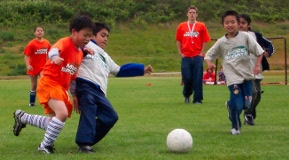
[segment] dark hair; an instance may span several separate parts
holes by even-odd
[[[94,29],[93,30],[93,35],[96,35],[100,30],[105,29],[109,32],[110,32],[110,28],[105,24],[100,22],[96,22],[95,25]]]
[[[34,29],[34,33],[38,27],[43,29],[43,30],[45,29],[41,26],[35,26]]]
[[[237,20],[238,24],[240,22],[240,18],[238,12],[237,12],[233,10],[229,10],[225,12],[224,12],[222,16],[222,25],[224,22],[225,17],[230,16],[235,16]]]
[[[87,28],[92,29],[94,28],[94,24],[90,16],[86,15],[78,15],[76,16],[72,19],[72,20],[70,24],[69,30],[71,33],[72,29],[73,29],[77,31],[77,32],[83,29]]]
[[[240,18],[243,18],[248,24],[249,26],[251,23],[251,19],[248,14],[240,14]],[[248,30],[251,30],[251,27],[248,27]]]

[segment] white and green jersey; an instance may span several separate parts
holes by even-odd
[[[228,39],[226,36],[224,36],[217,40],[217,42],[208,50],[206,54],[205,59],[212,61],[220,57],[222,58],[222,64],[224,73],[226,77],[228,87],[233,84],[238,84],[243,83],[244,80],[249,80],[254,79],[253,66],[251,65],[250,54],[257,56],[261,55],[264,51],[257,42],[254,38],[247,33],[240,30],[237,35],[233,38]]]

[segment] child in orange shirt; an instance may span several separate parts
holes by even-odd
[[[212,69],[211,68],[207,68],[207,70],[204,74],[203,79],[203,83],[206,84],[214,84],[215,80],[215,75]]]
[[[43,38],[44,33],[44,29],[40,26],[38,26],[34,28],[34,34],[36,38],[35,38],[29,42],[24,50],[24,60],[26,65],[27,71],[27,73],[30,77],[31,82],[30,93],[30,97],[29,106],[34,106],[35,104],[36,95],[37,81],[38,76],[40,76],[42,70],[44,65],[46,62],[47,58],[47,54],[51,46],[49,41]]]
[[[26,124],[38,127],[46,131],[42,143],[38,146],[38,150],[48,154],[54,153],[54,142],[65,124],[66,119],[71,116],[72,108],[72,104],[69,99],[68,90],[71,81],[76,78],[76,73],[83,57],[82,49],[90,40],[94,24],[89,16],[79,15],[72,20],[69,29],[71,33],[71,37],[66,37],[59,40],[52,46],[48,54],[49,59],[46,63],[43,69],[43,76],[39,79],[37,95],[40,103],[44,105],[45,113],[50,115],[50,117],[37,115],[28,114],[21,110],[17,110],[13,113],[15,122],[13,129],[14,135],[18,136],[22,128],[26,127]],[[86,48],[85,51],[89,51]]]

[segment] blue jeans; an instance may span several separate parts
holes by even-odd
[[[193,102],[202,102],[203,98],[203,85],[202,81],[203,77],[203,57],[201,56],[191,57],[193,58],[186,57],[182,58],[181,67],[182,78],[184,85],[183,89],[183,93],[184,97],[190,97],[194,92],[193,98]]]
[[[244,83],[240,84],[235,84],[228,86],[229,92],[230,90],[230,98],[229,103],[231,119],[232,124],[232,128],[239,130],[241,127],[240,115],[243,109],[243,108],[245,101],[245,94],[248,95],[252,95],[252,90],[251,81],[244,81]]]
[[[105,95],[101,90],[99,86],[87,81],[77,79],[76,82],[77,86],[76,87],[76,96],[77,94],[79,108],[81,112],[80,117],[78,128],[76,136],[76,143],[79,145],[87,145],[91,146],[95,144],[101,140],[105,136],[118,120],[118,116],[116,112],[108,100]]]

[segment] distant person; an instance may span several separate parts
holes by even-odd
[[[223,67],[221,66],[219,71],[218,72],[218,79],[217,84],[226,84],[226,79],[225,75],[223,71]]]
[[[202,81],[203,75],[203,55],[204,57],[206,43],[210,41],[210,37],[207,29],[204,23],[197,21],[198,11],[197,7],[193,6],[190,6],[187,11],[188,21],[183,22],[179,24],[176,33],[176,42],[178,53],[182,57],[181,68],[183,87],[183,95],[185,99],[185,103],[190,103],[190,97],[193,93],[193,104],[202,104],[203,96],[203,85]]]
[[[244,123],[250,125],[255,125],[254,120],[256,117],[256,108],[259,103],[261,100],[261,91],[262,93],[261,86],[261,82],[264,77],[262,73],[264,70],[268,70],[270,69],[269,64],[266,58],[266,57],[270,57],[273,53],[274,52],[274,48],[271,42],[267,39],[263,37],[261,33],[254,31],[251,30],[251,20],[248,14],[241,14],[240,17],[240,30],[249,33],[258,43],[265,50],[261,63],[261,72],[254,77],[257,79],[252,80],[252,99],[251,106],[248,110],[247,108],[244,113],[245,121]],[[256,61],[256,57],[250,54],[251,55],[252,63],[253,65]]]
[[[24,60],[26,65],[27,73],[30,77],[31,84],[30,91],[30,95],[29,106],[35,106],[36,93],[38,76],[40,76],[42,71],[43,67],[47,60],[47,54],[51,46],[49,41],[43,38],[44,34],[44,30],[42,26],[37,26],[34,28],[34,32],[35,38],[28,43],[24,50]]]
[[[94,55],[86,55],[83,60],[76,78],[76,83],[72,83],[71,88],[71,92],[74,97],[74,104],[76,108],[79,108],[80,112],[80,118],[76,138],[76,142],[78,146],[78,151],[82,153],[91,153],[95,152],[92,147],[94,145],[100,141],[110,130],[118,120],[118,115],[109,101],[106,96],[109,75],[112,74],[117,77],[121,77],[142,76],[147,73],[150,74],[154,69],[149,65],[145,67],[144,64],[130,63],[120,66],[118,66],[104,50],[106,44],[107,46],[110,29],[108,26],[102,23],[95,23],[95,28],[93,31],[93,37],[86,47],[90,48],[94,51]]]
[[[203,76],[203,83],[206,84],[214,84],[215,80],[215,74],[212,69],[213,68],[207,68],[207,69]]]
[[[240,116],[241,113],[245,104],[245,94],[252,93],[252,89],[248,87],[251,83],[251,80],[254,79],[254,75],[258,74],[260,71],[260,66],[262,55],[264,51],[256,41],[248,34],[246,32],[238,31],[240,22],[239,14],[236,11],[230,10],[225,12],[222,16],[222,24],[224,28],[227,32],[223,37],[219,38],[215,44],[208,50],[206,54],[205,59],[209,68],[215,68],[215,64],[211,62],[220,57],[222,57],[222,64],[225,76],[227,81],[227,85],[230,92],[230,99],[227,104],[232,125],[232,127],[230,131],[232,135],[240,134],[241,127]],[[249,53],[257,56],[257,60],[255,62],[254,68],[252,67]]]
[[[89,42],[92,35],[92,31],[94,24],[89,16],[83,15],[76,16],[71,22],[69,29],[71,33],[71,37],[66,37],[59,40],[52,46],[48,54],[49,59],[43,69],[43,76],[39,79],[37,95],[40,103],[44,105],[44,112],[51,116],[45,116],[28,114],[21,110],[17,110],[13,113],[15,122],[13,129],[14,136],[18,136],[23,128],[28,124],[45,130],[44,138],[38,147],[38,150],[43,152],[46,154],[50,154],[54,153],[54,143],[63,128],[68,117],[70,117],[72,112],[72,104],[69,97],[68,90],[71,81],[76,78],[76,73],[80,65],[83,58],[83,53],[82,48]],[[85,48],[84,50],[92,54],[91,50]]]

